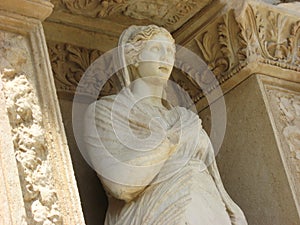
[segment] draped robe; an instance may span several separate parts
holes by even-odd
[[[197,115],[191,111],[182,107],[174,107],[169,109],[148,104],[136,100],[128,88],[118,95],[104,97],[90,105],[87,111],[85,119],[85,137],[86,148],[91,161],[109,197],[109,206],[106,217],[105,225],[171,225],[175,224],[184,225],[247,225],[246,221],[242,211],[232,200],[224,189],[215,161],[212,145],[208,136],[201,125],[201,121]]]

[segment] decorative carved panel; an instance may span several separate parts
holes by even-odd
[[[300,89],[298,84],[294,84],[287,82],[281,82],[280,84],[276,84],[276,80],[272,81],[271,79],[267,79],[266,81],[262,80],[264,85],[269,103],[269,107],[271,111],[273,118],[277,137],[280,144],[281,154],[286,168],[286,172],[289,179],[290,185],[299,211],[300,207],[300,140]]]
[[[146,19],[158,25],[163,26],[170,30],[173,30],[179,27],[196,13],[212,2],[212,0],[189,0],[185,1],[179,0],[170,0],[166,1],[158,0],[144,0],[140,1],[132,1],[126,8],[123,12],[123,14],[131,17],[137,19]]]
[[[103,17],[112,15],[119,12],[122,12],[128,5],[130,1],[128,0],[60,0],[61,5],[74,14],[82,15],[90,17]]]
[[[198,52],[207,63],[218,79],[222,83],[247,64],[254,61],[260,61],[267,64],[271,64],[280,67],[300,71],[300,21],[290,16],[279,11],[262,8],[258,5],[248,5],[244,12],[244,16],[237,21],[232,10],[230,11],[221,18],[215,23],[209,26],[193,39],[197,46],[189,44],[192,48],[198,47]]]
[[[191,50],[201,57],[207,64],[209,69],[214,73],[220,85],[226,86],[226,91],[231,88],[223,83],[227,81],[233,80],[233,85],[245,79],[246,75],[242,78],[233,78],[236,76],[242,76],[244,67],[247,74],[251,76],[251,71],[269,73],[276,69],[288,69],[296,73],[300,72],[300,18],[288,13],[285,9],[260,3],[252,3],[246,4],[243,10],[230,9],[225,13],[210,19],[205,26],[201,27],[200,23],[198,29],[192,30],[187,26],[175,32],[175,36],[178,41],[184,43],[184,46]],[[213,89],[217,85],[212,78],[211,81],[206,80],[207,85]],[[190,86],[192,82],[182,81],[184,86]],[[263,65],[267,65],[269,70],[263,69]],[[205,74],[199,74],[202,78],[200,79],[205,79]],[[198,92],[197,96],[204,95]],[[186,76],[181,74],[176,77]],[[271,67],[275,68],[271,71]],[[194,98],[199,100],[199,97]]]
[[[48,42],[48,46],[50,57],[56,88],[61,97],[66,98],[70,98],[72,99],[77,87],[80,80],[85,72],[88,68],[96,59],[103,54],[98,50],[85,48],[64,43]],[[118,82],[115,76],[112,76],[105,84],[101,84],[105,78],[101,77],[105,72],[106,68],[104,66],[101,71],[93,76],[92,80],[84,82],[84,87],[80,87],[77,89],[78,93],[87,96],[103,96],[116,93],[116,90],[119,86]],[[104,85],[103,86],[100,93],[100,86]],[[112,62],[107,62],[108,66]]]

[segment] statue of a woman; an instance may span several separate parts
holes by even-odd
[[[178,224],[183,225],[247,225],[243,212],[232,200],[224,189],[215,161],[212,146],[208,136],[201,126],[201,121],[195,113],[183,107],[173,106],[162,100],[163,90],[171,73],[175,57],[175,45],[174,40],[168,31],[163,28],[152,25],[148,26],[131,26],[121,34],[119,45],[119,63],[125,66],[119,73],[124,88],[119,94],[104,97],[90,105],[86,114],[86,124],[85,141],[90,157],[109,198],[109,206],[106,217],[105,225],[145,225],[149,224],[166,225]],[[91,129],[92,125],[95,129]]]

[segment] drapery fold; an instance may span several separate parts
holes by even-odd
[[[85,115],[85,141],[87,145],[87,150],[92,162],[111,201],[119,201],[119,204],[110,204],[114,208],[107,211],[106,225],[121,224],[139,225],[150,224],[181,224],[185,217],[186,210],[195,192],[193,182],[202,182],[197,173],[214,183],[214,187],[217,191],[215,194],[225,206],[223,216],[226,211],[233,225],[246,225],[247,223],[241,210],[231,199],[224,188],[215,162],[213,149],[208,136],[201,126],[201,121],[196,114],[182,107],[165,108],[153,106],[136,100],[129,89],[126,89],[118,95],[107,96],[90,105]]]

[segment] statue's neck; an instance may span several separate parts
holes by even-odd
[[[133,83],[131,90],[134,96],[140,101],[156,106],[163,107],[162,100],[161,102],[165,83],[161,81],[155,82],[151,82],[148,80],[140,79],[136,79]]]

